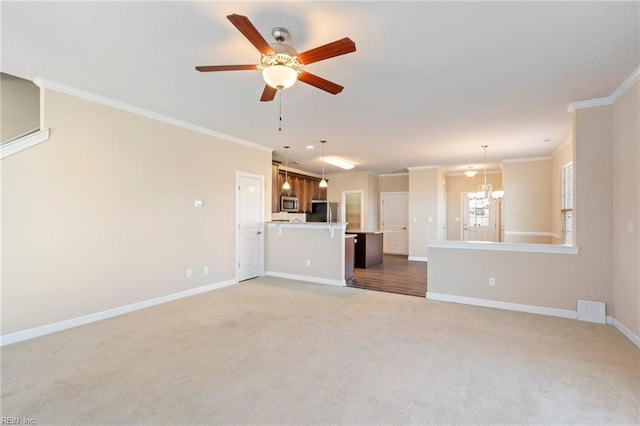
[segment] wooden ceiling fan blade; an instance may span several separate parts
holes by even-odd
[[[305,71],[300,71],[298,75],[298,80],[318,88],[334,95],[339,93],[345,88],[342,86],[337,84]]]
[[[278,90],[266,84],[261,97],[260,100],[262,102],[266,102],[273,101],[275,97],[277,91]]]
[[[331,43],[297,54],[297,58],[299,62],[305,65],[349,53],[356,51],[356,45],[350,38],[346,37]]]
[[[257,65],[211,65],[209,66],[196,66],[195,68],[197,71],[204,72],[227,71],[246,70],[257,70]]]
[[[274,55],[275,53],[267,41],[262,36],[246,16],[232,14],[227,16],[227,18],[263,55]]]

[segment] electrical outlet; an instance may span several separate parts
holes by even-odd
[[[306,266],[310,266],[311,265],[311,261],[310,260],[306,260]]]
[[[204,266],[203,271],[204,274],[208,274],[209,273],[209,269],[208,266]]]
[[[186,277],[188,278],[192,277],[192,269],[187,269],[186,272]]]
[[[489,282],[489,286],[495,286],[496,282],[495,277],[489,277],[488,282]]]

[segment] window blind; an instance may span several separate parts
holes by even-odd
[[[573,162],[570,161],[562,167],[561,176],[561,213],[562,217],[561,240],[561,244],[570,246],[574,245],[574,216],[573,212],[574,196],[574,187]]]

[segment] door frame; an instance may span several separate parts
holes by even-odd
[[[259,246],[260,250],[259,261],[259,276],[264,276],[265,264],[264,266],[265,252],[264,230],[265,226],[265,179],[264,175],[257,174],[246,172],[236,171],[236,174],[234,190],[235,212],[234,236],[235,238],[235,259],[234,263],[235,277],[235,281],[239,282],[240,243],[240,237],[239,228],[240,224],[239,215],[239,200],[238,193],[240,185],[240,178],[245,177],[258,179],[260,182],[262,195],[260,199],[260,224],[261,236]]]
[[[367,227],[364,222],[365,222],[365,207],[364,190],[346,190],[341,192],[341,215],[342,223],[347,223],[346,218],[346,195],[356,193],[360,194],[361,203],[360,214],[360,225],[361,229],[366,229]]]
[[[380,198],[379,213],[380,211],[379,220],[379,229],[383,230],[383,211],[384,213],[383,204],[383,195],[406,195],[406,234],[407,232],[405,243],[405,253],[403,254],[409,255],[409,231],[410,223],[409,216],[409,191],[392,191],[390,192],[379,192]]]

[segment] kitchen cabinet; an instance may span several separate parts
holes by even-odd
[[[272,213],[279,212],[281,208],[279,204],[281,195],[289,195],[298,197],[298,213],[311,213],[311,200],[326,200],[327,189],[319,187],[320,178],[310,176],[306,176],[298,173],[288,172],[288,179],[291,189],[287,191],[282,189],[285,179],[285,173],[284,168],[276,164],[272,164]]]

